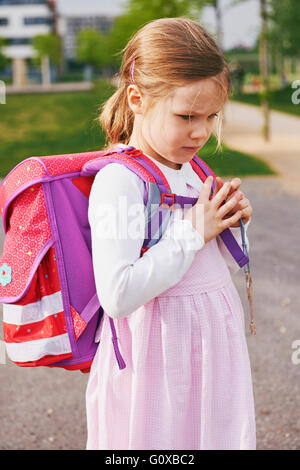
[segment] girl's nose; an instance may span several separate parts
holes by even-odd
[[[207,139],[209,136],[209,130],[208,126],[202,125],[204,124],[199,124],[192,127],[190,134],[190,138],[195,141],[198,141]]]

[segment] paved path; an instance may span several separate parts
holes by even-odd
[[[87,91],[93,89],[93,83],[88,81],[81,81],[83,82],[78,82],[54,83],[48,86],[49,85],[34,84],[36,85],[28,85],[20,87],[9,85],[6,87],[6,91],[7,95],[12,94],[21,94],[44,93],[51,93],[77,91]]]
[[[231,148],[255,155],[265,160],[278,172],[279,182],[285,189],[296,196],[300,195],[300,118],[283,113],[271,111],[271,141],[266,143],[262,136],[261,132],[263,124],[263,117],[259,107],[234,102],[230,102],[225,109],[224,142]]]

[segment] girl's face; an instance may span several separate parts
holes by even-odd
[[[183,163],[190,161],[197,151],[203,147],[208,140],[212,132],[217,113],[221,110],[224,104],[220,96],[219,86],[212,78],[190,82],[173,90],[172,94],[152,106],[146,114],[139,112],[135,114],[134,128],[129,145],[133,145],[162,163],[174,169],[179,169]]]

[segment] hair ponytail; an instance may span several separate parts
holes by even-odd
[[[108,149],[118,143],[128,143],[133,129],[134,115],[128,105],[126,90],[126,86],[124,85],[119,86],[112,96],[101,106],[101,113],[98,118],[98,120],[106,134],[106,148]]]

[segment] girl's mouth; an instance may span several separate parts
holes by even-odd
[[[192,153],[192,152],[195,153],[199,150],[199,147],[182,147],[184,151]]]

